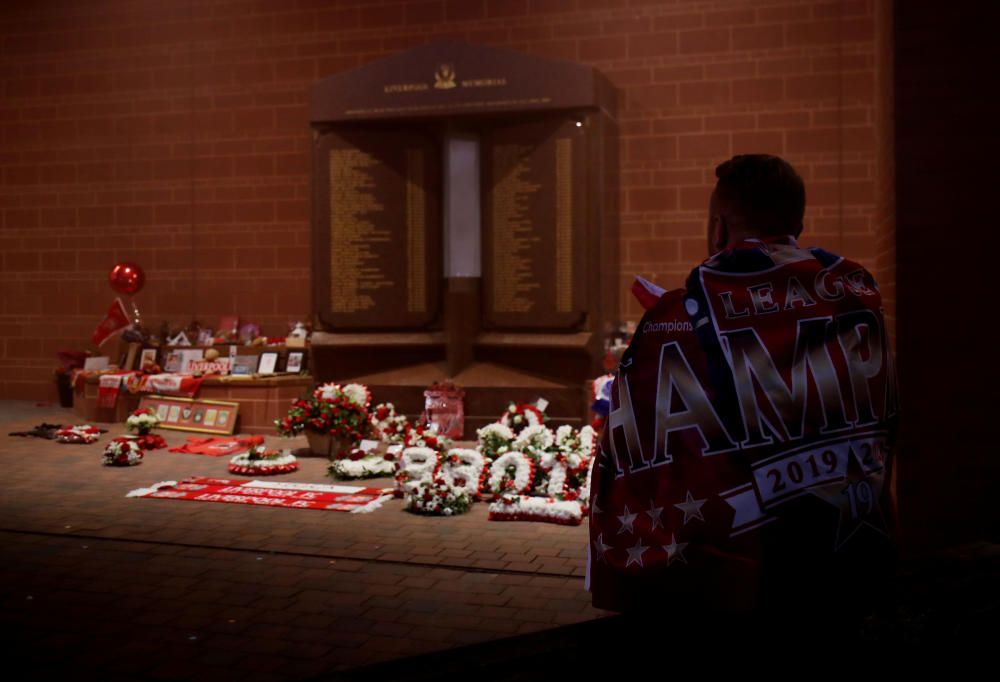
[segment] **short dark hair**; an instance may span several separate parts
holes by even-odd
[[[776,156],[765,154],[749,154],[736,156],[716,167],[715,174],[718,179],[715,192],[717,201],[729,211],[741,218],[745,228],[762,235],[800,234],[805,208],[805,188],[801,177],[788,162]]]

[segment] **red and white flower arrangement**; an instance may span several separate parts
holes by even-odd
[[[515,433],[510,427],[499,422],[493,422],[477,430],[477,448],[481,452],[488,462],[492,462],[499,456],[513,449],[512,445],[515,438]]]
[[[486,461],[482,454],[476,450],[464,448],[453,448],[444,456],[441,466],[441,475],[457,488],[463,489],[474,499],[478,499],[486,474]]]
[[[380,403],[371,412],[370,419],[374,435],[384,442],[392,444],[398,444],[403,443],[409,426],[406,416],[397,413],[392,403]]]
[[[347,455],[333,460],[328,464],[328,476],[343,480],[372,478],[386,476],[393,476],[396,470],[397,462],[396,456],[389,452],[381,453],[375,448],[368,450],[356,448]]]
[[[154,450],[166,448],[167,444],[166,440],[158,434],[147,434],[134,437],[135,442],[144,450]]]
[[[496,501],[490,504],[488,518],[492,521],[530,521],[554,523],[564,525],[580,525],[583,517],[581,505],[574,501],[563,501],[542,497],[533,497],[521,495],[503,495]]]
[[[400,497],[412,493],[421,480],[433,478],[439,467],[441,456],[437,450],[427,447],[416,446],[404,448],[398,462],[395,478],[396,485],[395,496]]]
[[[514,450],[524,452],[541,453],[551,448],[555,442],[555,434],[547,427],[541,424],[531,425],[522,429],[515,439],[512,446]]]
[[[101,433],[100,429],[91,425],[78,425],[65,427],[58,430],[55,435],[55,440],[60,443],[79,444],[89,444],[97,441]]]
[[[232,457],[228,466],[229,472],[241,475],[274,475],[295,472],[299,467],[297,460],[289,451],[271,451],[267,450],[262,437],[254,435],[251,439],[251,446],[247,452]]]
[[[512,402],[508,406],[507,410],[500,416],[499,423],[512,428],[515,433],[528,426],[542,425],[547,418],[542,410],[535,405],[523,403],[519,404]]]
[[[133,411],[126,420],[126,427],[128,431],[136,433],[140,435],[146,435],[154,428],[158,427],[161,421],[153,408],[143,408]]]
[[[408,425],[403,442],[405,448],[419,447],[432,449],[442,454],[451,447],[452,441],[448,438],[440,434],[434,429],[421,425],[414,427]]]
[[[367,435],[371,427],[367,405],[370,401],[370,394],[365,386],[358,384],[349,384],[343,387],[338,384],[328,383],[317,388],[311,396],[295,400],[285,417],[275,422],[279,434],[289,438],[304,432],[333,437],[338,444],[338,452],[332,453],[335,457],[351,452],[358,442]]]
[[[503,454],[492,463],[487,484],[489,490],[495,496],[506,494],[521,494],[528,493],[531,489],[535,473],[535,464],[531,457],[521,452],[514,451]]]
[[[471,508],[472,497],[465,487],[454,485],[443,476],[436,476],[417,481],[406,497],[405,510],[418,514],[450,516],[465,513]]]
[[[132,466],[140,464],[143,458],[143,453],[142,449],[134,439],[120,437],[112,440],[107,446],[103,454],[103,464],[107,466]]]
[[[353,383],[341,386],[340,384],[331,382],[319,386],[313,393],[314,397],[324,400],[332,400],[337,397],[344,397],[360,407],[367,409],[371,403],[371,394],[369,390],[365,385]]]

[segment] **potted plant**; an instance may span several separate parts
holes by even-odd
[[[287,437],[305,434],[312,452],[334,459],[348,455],[369,432],[371,419],[368,410],[370,394],[365,386],[358,384],[339,385],[330,383],[320,386],[309,396],[295,400],[286,416],[275,422],[280,435]]]

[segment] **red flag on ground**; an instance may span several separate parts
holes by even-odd
[[[106,316],[98,326],[95,331],[92,337],[92,341],[95,345],[99,346],[112,335],[130,325],[131,321],[120,298],[116,298],[110,307]]]

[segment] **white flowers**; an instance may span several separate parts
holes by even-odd
[[[370,422],[376,435],[385,443],[402,443],[405,439],[409,424],[406,416],[397,414],[393,403],[383,403],[378,405],[371,411]]]
[[[371,400],[371,396],[367,387],[360,384],[352,383],[343,387],[342,392],[350,401],[364,408],[368,407]]]
[[[529,449],[533,449],[537,451],[544,451],[551,447],[555,441],[555,437],[549,428],[541,424],[538,424],[529,426],[522,430],[513,443],[513,449],[523,451]],[[572,431],[572,427],[561,427],[568,428]]]
[[[387,460],[383,455],[370,455],[359,460],[341,459],[331,461],[328,467],[328,474],[340,479],[351,479],[370,478],[393,475],[396,465],[395,460]]]
[[[492,438],[509,441],[513,440],[515,436],[514,432],[508,426],[495,421],[477,430],[477,438],[481,444],[486,439]]]
[[[416,483],[412,491],[407,496],[405,509],[414,513],[449,516],[466,512],[471,506],[472,498],[466,490],[454,486],[443,477],[435,477],[421,480]]]
[[[483,455],[476,450],[460,448],[456,448],[448,451],[441,468],[441,474],[457,488],[465,491],[473,498],[478,497],[483,472],[486,463]]]
[[[371,395],[367,387],[361,384],[348,384],[343,386],[333,382],[329,382],[318,387],[314,392],[314,397],[325,400],[332,400],[340,396],[342,396],[351,402],[363,408],[367,408],[371,400]]]
[[[491,466],[488,483],[488,487],[494,494],[527,492],[531,488],[535,468],[531,458],[522,452],[512,451],[504,454],[496,459]],[[513,475],[511,473],[508,469],[512,469]]]
[[[230,459],[230,464],[250,469],[259,468],[263,469],[286,466],[296,462],[297,458],[290,451],[286,450],[276,455],[253,458],[251,452],[244,453],[236,455]]]
[[[154,411],[148,408],[144,410],[138,410],[132,413],[126,420],[126,426],[129,431],[144,433],[160,425],[161,421]]]
[[[143,457],[142,449],[136,441],[125,438],[116,438],[111,441],[106,448],[103,454],[103,464],[109,466],[132,466],[140,464]]]
[[[541,521],[569,525],[579,525],[582,521],[582,506],[577,502],[553,500],[541,497],[515,496],[507,496],[489,505],[489,519],[499,521]]]

